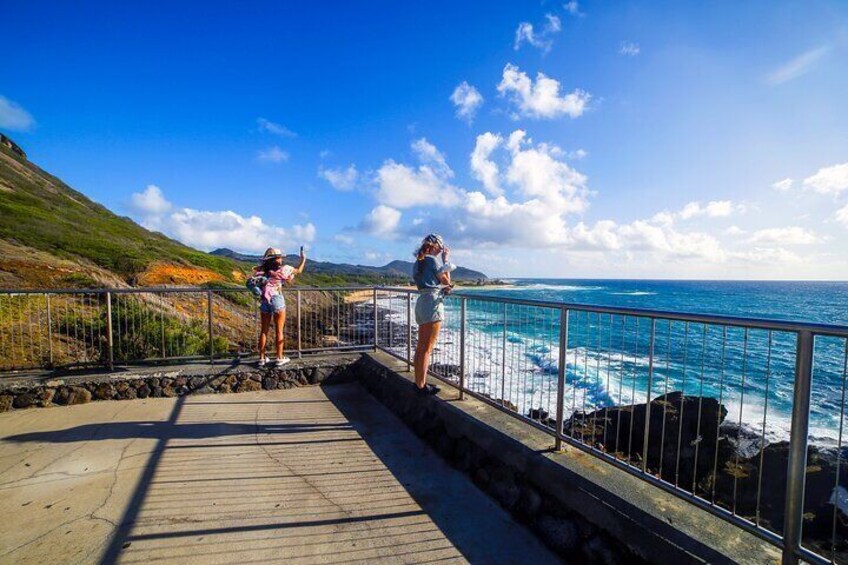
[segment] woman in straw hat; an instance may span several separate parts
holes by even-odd
[[[260,292],[260,299],[261,329],[258,346],[259,352],[259,367],[267,364],[265,353],[267,337],[271,322],[273,320],[276,332],[276,366],[280,367],[289,362],[290,358],[283,356],[284,331],[286,308],[285,301],[282,291],[282,283],[289,283],[298,275],[303,272],[307,260],[302,246],[300,252],[300,262],[298,268],[283,264],[283,257],[281,251],[275,248],[268,248],[262,259],[262,264],[255,268],[252,279],[259,282],[257,286]]]

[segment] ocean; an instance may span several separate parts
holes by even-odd
[[[658,321],[654,328],[654,349],[650,352],[651,321],[647,319],[572,311],[570,315],[565,397],[566,418],[607,406],[632,404],[673,391],[717,398],[728,410],[724,423],[734,423],[775,441],[788,438],[794,378],[795,339],[792,334],[691,323]],[[489,303],[472,298],[480,295],[543,300],[578,304],[801,321],[848,326],[848,282],[782,282],[514,279],[505,287],[461,289],[467,297],[466,382],[474,391],[512,403],[523,414],[539,409],[555,415],[556,383],[559,359],[559,316],[555,310]],[[837,444],[843,415],[846,369],[846,339],[816,338],[810,434],[811,442],[824,446]],[[445,366],[458,365],[459,323],[459,299],[446,300],[447,318],[433,362]]]

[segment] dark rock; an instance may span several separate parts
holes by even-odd
[[[727,414],[726,408],[713,398],[684,395],[680,392],[673,392],[656,398],[651,401],[647,458],[647,469],[673,484],[688,485],[690,489],[693,481],[698,482],[711,473],[717,445],[722,449],[726,449],[726,442],[719,443],[719,425]],[[646,420],[646,403],[627,406],[603,408],[590,413],[575,413],[564,425],[564,433],[592,446],[641,464]]]
[[[36,397],[38,400],[38,406],[43,407],[49,406],[51,404],[55,394],[55,389],[46,387],[38,389],[36,393]]]
[[[38,399],[35,394],[31,393],[22,393],[15,396],[12,403],[14,408],[19,409],[28,408],[33,407],[38,405]]]
[[[169,386],[173,384],[173,379],[168,377],[164,377],[159,379],[159,385],[164,388],[165,386]]]
[[[542,514],[537,520],[536,525],[536,529],[540,536],[547,545],[560,553],[570,553],[574,551],[579,547],[580,539],[577,527],[572,521],[562,518],[553,516],[546,514]]]
[[[216,390],[209,386],[204,386],[194,390],[195,395],[196,394],[215,394]]]
[[[94,393],[94,398],[97,400],[110,400],[114,398],[116,393],[115,388],[111,383],[101,383],[96,386]]]
[[[9,395],[0,395],[0,412],[4,412],[8,411],[12,409],[13,403],[13,396]]]
[[[509,467],[503,466],[498,466],[492,471],[489,483],[488,488],[494,498],[500,502],[504,507],[511,510],[519,500],[520,490],[515,480],[515,474]]]
[[[147,384],[143,384],[137,388],[137,397],[143,399],[149,397],[151,394],[151,388]]]
[[[153,387],[152,388],[152,392],[151,396],[155,398],[159,398],[163,396],[163,391],[161,386],[155,386]]]
[[[171,384],[166,384],[161,387],[161,396],[170,398],[178,396],[178,393]]]
[[[252,379],[246,379],[239,383],[236,389],[237,393],[257,391],[262,390],[262,383]]]
[[[190,388],[194,390],[202,389],[207,383],[207,379],[199,376],[195,376],[190,379],[189,384]]]
[[[188,379],[184,376],[179,376],[174,379],[173,384],[175,388],[183,387],[187,386],[188,382]]]
[[[125,390],[121,396],[121,398],[128,400],[136,399],[138,395],[138,391],[134,388],[129,387]]]
[[[624,561],[619,559],[614,548],[608,542],[604,535],[598,534],[587,541],[582,548],[587,562],[605,565],[617,565]]]
[[[265,390],[273,390],[278,387],[279,381],[276,377],[269,376],[264,379],[262,385]]]
[[[516,513],[521,517],[528,520],[536,516],[542,508],[542,499],[540,494],[532,487],[525,485],[521,487],[519,497],[515,507]]]
[[[119,398],[123,398],[126,391],[130,388],[130,384],[125,381],[120,381],[114,385],[115,390],[116,394]]]
[[[67,398],[67,405],[76,405],[88,403],[92,400],[92,395],[90,391],[82,387],[72,386],[68,388],[69,392]]]

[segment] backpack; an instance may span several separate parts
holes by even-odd
[[[267,277],[261,274],[257,274],[248,278],[246,282],[246,286],[251,292],[254,296],[258,297],[262,296],[263,289],[268,279]]]

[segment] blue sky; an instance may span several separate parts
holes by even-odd
[[[25,147],[33,161],[109,208],[203,250],[223,246],[254,252],[273,244],[292,252],[303,242],[316,258],[372,264],[408,257],[417,240],[429,231],[441,231],[453,246],[457,262],[500,276],[679,278],[848,278],[848,4],[841,2],[505,2],[113,3],[87,2],[80,6],[2,0],[5,53],[0,69],[0,128]]]

